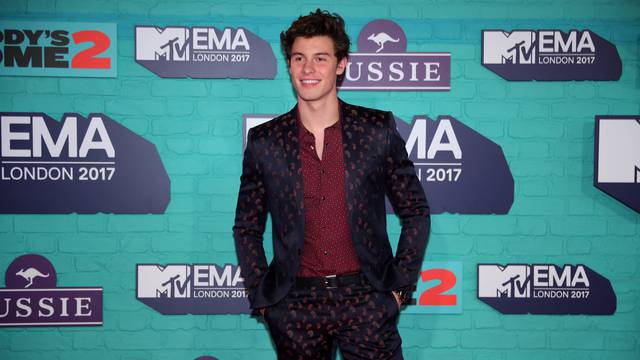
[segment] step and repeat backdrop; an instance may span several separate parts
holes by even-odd
[[[151,359],[155,360],[276,359],[264,322],[251,318],[241,270],[238,266],[231,234],[247,130],[289,110],[296,103],[278,37],[298,16],[320,7],[344,16],[353,46],[339,96],[350,103],[392,111],[432,210],[432,232],[414,300],[400,315],[399,324],[406,359],[640,359],[640,4],[635,1],[385,1],[317,2],[195,1],[3,0],[0,18],[0,270],[6,278],[0,290],[0,359]],[[401,227],[390,209],[388,229],[394,248]],[[266,255],[272,256],[270,224],[265,234]]]

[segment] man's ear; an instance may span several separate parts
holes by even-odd
[[[345,71],[348,61],[348,57],[344,56],[341,60],[339,60],[336,72],[337,75],[343,75]]]

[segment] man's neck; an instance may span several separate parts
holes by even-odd
[[[300,119],[307,129],[312,132],[321,131],[337,122],[339,118],[339,102],[337,97],[329,97],[315,101],[305,101],[298,98],[298,108]]]

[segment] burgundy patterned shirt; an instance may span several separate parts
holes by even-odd
[[[304,246],[301,258],[301,263],[298,276],[305,277],[312,277],[351,273],[359,271],[360,267],[351,236],[348,218],[345,188],[345,170],[341,126],[342,119],[324,130],[324,143],[322,159],[318,157],[315,147],[315,136],[305,128],[302,122],[298,119],[301,166],[303,178],[305,226],[304,239]]]

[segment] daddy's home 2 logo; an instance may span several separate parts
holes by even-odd
[[[478,298],[503,314],[567,314],[610,315],[615,314],[617,299],[609,280],[582,264],[558,266],[551,264],[510,264],[506,265],[494,264],[478,264]]]
[[[350,53],[344,79],[339,88],[343,90],[396,91],[449,91],[451,84],[451,58],[450,53],[407,52],[407,38],[402,28],[395,22],[383,19],[379,19],[370,22],[362,29],[358,37],[358,52]]]
[[[598,188],[640,214],[640,116],[595,116],[595,131],[594,186]]]
[[[89,114],[86,118],[78,114],[70,113],[63,115],[60,122],[43,113],[0,113],[0,191],[3,195],[0,204],[0,213],[164,213],[169,201],[169,179],[154,145],[107,116],[99,113]]]
[[[0,25],[0,75],[21,76],[108,77],[117,77],[117,31],[116,24],[110,23],[36,22],[10,22],[2,21]]]
[[[0,326],[99,326],[103,324],[103,291],[101,287],[56,287],[57,277],[54,267],[45,257],[35,254],[27,254],[16,258],[8,267],[5,274],[5,280],[6,288],[0,288]]]
[[[418,178],[427,194],[431,213],[494,214],[508,214],[514,200],[514,180],[501,147],[482,135],[451,116],[440,116],[435,120],[425,116],[415,116],[410,124],[395,116],[397,129],[404,140],[407,153],[414,166]],[[245,144],[249,129],[273,119],[276,115],[256,115],[243,115],[243,148]],[[388,212],[392,213],[392,205],[387,205]]]
[[[236,28],[226,27],[222,29],[214,27],[200,26],[187,27],[181,26],[158,27],[154,26],[135,26],[135,61],[160,77],[171,78],[231,78],[274,79],[277,71],[276,60],[270,45],[266,41],[244,28],[240,27]]]
[[[548,30],[514,30],[509,32],[502,30],[482,30],[482,65],[507,80],[516,81],[522,81],[541,80],[545,81],[582,80],[620,80],[622,69],[621,60],[615,46],[592,31],[588,30],[571,30],[567,32],[552,29]]]
[[[170,264],[166,265],[152,264],[137,264],[137,299],[148,306],[163,314],[231,314],[250,313],[249,304],[239,266],[230,264],[219,266],[215,264]]]

